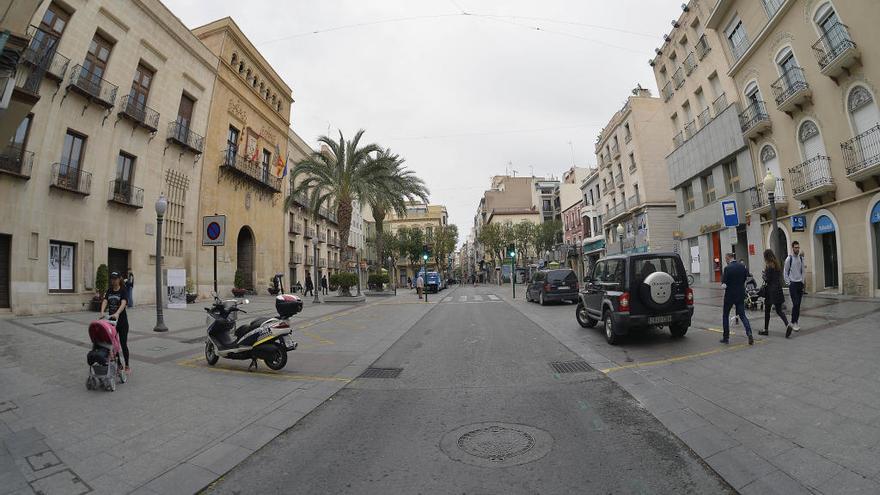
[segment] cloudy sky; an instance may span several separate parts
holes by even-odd
[[[430,186],[432,203],[446,204],[452,222],[458,225],[463,238],[470,230],[476,206],[491,176],[514,170],[520,175],[560,176],[574,162],[581,166],[592,165],[594,138],[638,82],[656,92],[656,84],[647,62],[680,12],[680,0],[318,0],[164,0],[189,28],[226,16],[231,16],[293,90],[292,128],[309,143],[315,143],[318,136],[340,128],[347,136],[364,127],[368,139],[399,152]]]

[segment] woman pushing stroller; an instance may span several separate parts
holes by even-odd
[[[123,286],[121,277],[119,273],[114,271],[110,275],[110,287],[105,294],[101,304],[101,314],[108,314],[110,319],[116,320],[116,330],[119,336],[125,363],[125,374],[130,373],[129,348],[128,350],[127,341],[129,326],[126,309],[128,305],[128,297],[126,288]]]

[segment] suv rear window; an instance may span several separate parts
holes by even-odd
[[[622,284],[624,280],[624,261],[620,259],[614,259],[598,262],[594,271],[594,279],[599,283],[605,283]]]
[[[634,274],[637,280],[644,280],[647,276],[656,271],[661,271],[669,274],[677,281],[685,281],[685,276],[680,270],[676,258],[668,256],[662,257],[650,257],[640,258],[633,260],[634,264],[633,266]]]
[[[548,272],[548,277],[547,277],[550,282],[556,282],[569,281],[576,282],[578,278],[572,270],[555,270]]]

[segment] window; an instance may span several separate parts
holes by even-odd
[[[116,182],[130,183],[134,171],[135,157],[124,152],[120,152],[117,161]]]
[[[629,158],[630,164],[629,169],[631,173],[635,172],[637,168],[634,156],[634,152],[629,154]]]
[[[624,283],[624,260],[608,260],[598,264],[594,272],[594,277],[599,283],[616,285]]]
[[[705,204],[710,204],[716,201],[716,192],[715,188],[713,175],[710,174],[702,177],[702,183],[704,191],[704,200]]]
[[[33,114],[28,114],[22,121],[17,128],[10,142],[9,159],[13,161],[13,163],[21,163],[25,154],[30,129],[33,119]]]
[[[847,99],[847,108],[851,116],[852,121],[856,136],[861,135],[876,126],[880,120],[880,114],[874,101],[873,96],[865,86],[857,85],[851,89]]]
[[[551,211],[552,211],[552,208],[551,201],[546,199],[542,201],[543,210],[544,212]]]
[[[740,179],[736,162],[735,161],[726,163],[722,166],[725,179],[725,182],[728,194],[740,191]]]
[[[183,93],[180,100],[176,122],[178,130],[180,133],[178,137],[182,137],[181,142],[188,142],[186,138],[191,124],[195,101],[194,99]]]
[[[98,33],[95,33],[91,42],[85,59],[82,67],[86,77],[98,88],[100,87],[101,79],[104,75],[112,48],[113,44]]]
[[[652,273],[660,271],[667,273],[673,277],[676,281],[683,282],[686,275],[679,270],[679,266],[676,262],[676,258],[665,256],[662,257],[639,259],[634,260],[633,269],[637,277],[642,280]]]
[[[726,33],[734,60],[738,60],[745,52],[748,47],[748,41],[746,32],[741,20],[736,17],[731,24]]]
[[[691,211],[695,209],[695,202],[693,190],[693,185],[689,183],[683,187],[684,207],[684,211],[687,212]]]
[[[784,2],[784,0],[762,0],[764,7],[769,18],[773,18],[781,6]]]
[[[79,184],[80,171],[82,163],[86,137],[72,130],[68,130],[64,141],[61,159],[60,160],[57,185],[75,190]]]
[[[58,41],[62,35],[71,16],[56,4],[50,4],[41,21],[38,29],[33,36],[32,47],[34,47],[39,55],[48,54],[54,49]]]
[[[757,102],[762,101],[759,89],[756,82],[752,81],[747,85],[744,93],[748,102],[749,106],[758,104]]]
[[[226,164],[233,167],[237,155],[238,143],[240,135],[240,131],[234,126],[230,125],[228,130],[227,139],[227,145]]]
[[[66,293],[74,292],[75,284],[75,244],[57,241],[50,241],[49,247],[48,268],[48,288],[50,293]]]
[[[167,256],[179,257],[183,256],[186,194],[188,189],[189,179],[187,175],[169,169],[166,173],[166,185],[168,206],[165,217],[164,242],[164,252]]]
[[[146,103],[154,74],[152,70],[142,64],[138,64],[132,84],[129,96],[127,108],[124,110],[142,121],[146,118],[145,111]]]
[[[815,19],[816,23],[825,35],[838,28],[836,27],[839,22],[839,18],[830,3],[825,3],[817,12]]]
[[[261,171],[261,179],[264,183],[268,183],[269,179],[269,173],[271,161],[271,152],[265,149],[262,150]]]

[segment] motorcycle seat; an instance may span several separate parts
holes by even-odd
[[[271,319],[266,317],[261,317],[255,319],[249,323],[241,325],[235,330],[235,334],[236,338],[240,338],[249,332],[259,327],[268,320]]]

